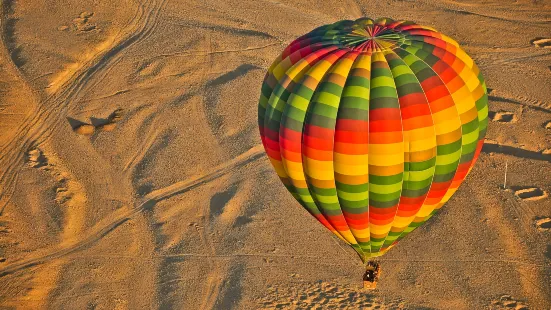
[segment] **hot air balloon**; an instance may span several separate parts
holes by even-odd
[[[378,267],[370,261],[384,254],[412,231],[433,216],[453,195],[472,168],[481,150],[487,126],[488,102],[485,82],[477,66],[455,41],[431,28],[408,21],[397,21],[387,18],[376,19],[361,18],[354,21],[346,20],[320,27],[292,42],[273,63],[266,74],[261,90],[258,119],[261,138],[266,152],[277,174],[287,189],[304,208],[328,229],[353,248],[368,267],[367,281],[377,277]]]

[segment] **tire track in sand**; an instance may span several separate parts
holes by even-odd
[[[13,26],[9,26],[10,20],[10,15],[13,11],[14,1],[0,1],[0,73],[0,131],[3,135],[0,141],[0,148],[4,149],[7,144],[17,135],[18,128],[28,120],[36,111],[40,101],[40,97],[37,92],[32,89],[19,68],[13,60],[11,55],[13,47],[10,43],[13,39]],[[3,198],[11,196],[16,188],[12,187],[0,190],[0,217],[7,204],[8,199]],[[12,176],[11,183],[16,183],[16,176]],[[0,175],[5,170],[0,168]],[[2,117],[7,114],[7,118]],[[17,129],[12,130],[13,126]]]
[[[207,250],[209,254],[206,258],[208,266],[208,272],[206,282],[206,293],[203,298],[199,309],[212,309],[214,306],[219,294],[223,276],[218,262],[214,258],[216,255],[216,251],[208,231],[210,225],[209,221],[211,216],[209,204],[205,204],[201,209],[200,217],[202,218],[203,223],[201,228],[196,227],[201,238],[203,245]]]
[[[207,249],[209,255],[206,259],[208,266],[208,272],[206,275],[206,292],[203,296],[199,309],[212,309],[218,297],[222,280],[220,273],[220,268],[216,261],[213,258],[216,252],[211,239],[207,231],[209,227],[210,213],[209,205],[205,204],[201,209],[200,217],[202,218],[203,224],[201,229],[198,229],[203,246]],[[208,98],[208,92],[206,80],[213,62],[213,57],[212,38],[210,34],[206,38],[207,52],[205,55],[205,67],[202,73],[201,80],[205,82],[201,90],[203,94],[200,105],[194,105],[194,112],[200,117],[204,119],[206,124],[210,124],[209,119],[209,110],[207,106]],[[211,134],[216,140],[215,136],[211,129]]]
[[[58,84],[47,97],[42,99],[37,95],[39,104],[35,105],[34,109],[16,130],[16,134],[6,146],[5,151],[0,156],[0,186],[5,189],[0,192],[0,216],[8,203],[15,187],[16,178],[27,150],[36,147],[46,141],[55,130],[64,120],[67,113],[82,94],[95,86],[121,61],[125,51],[130,47],[143,41],[151,35],[158,24],[157,18],[166,0],[157,3],[156,0],[152,0],[139,4],[134,16],[119,34],[110,38],[93,51],[96,53],[87,55],[87,59],[68,67],[61,75],[62,79],[57,80]],[[66,262],[62,258],[47,265],[49,270],[45,273],[41,271],[35,273],[32,281],[40,284],[34,289],[28,292],[32,299],[42,300],[49,295],[52,281],[57,281],[60,270]],[[3,53],[10,53],[5,42],[7,33],[4,27],[7,17],[5,11],[2,6],[2,43],[4,44]],[[64,235],[59,246],[71,245],[73,240],[79,237]],[[12,58],[11,64],[20,81],[26,82],[21,72]],[[69,215],[69,224],[82,228],[79,220]],[[8,3],[3,1],[2,5]]]
[[[263,157],[265,152],[261,144],[253,147],[248,151],[236,157],[230,161],[221,164],[207,174],[198,176],[190,180],[181,181],[161,189],[156,190],[145,196],[145,200],[136,207],[128,210],[120,209],[114,213],[112,218],[108,221],[101,222],[89,231],[82,234],[82,238],[71,241],[66,241],[65,245],[50,250],[45,253],[16,262],[9,264],[0,270],[0,278],[28,268],[46,263],[56,259],[85,249],[89,247],[129,220],[141,214],[144,210],[152,208],[158,202],[164,200],[179,194],[184,193],[207,183]]]
[[[59,81],[57,86],[51,94],[41,102],[40,109],[32,113],[19,128],[14,138],[5,146],[4,151],[0,156],[0,187],[4,189],[0,193],[0,198],[4,203],[9,200],[10,189],[14,184],[17,173],[23,163],[24,151],[45,142],[59,125],[63,123],[66,115],[72,104],[84,90],[88,89],[96,78],[114,66],[120,59],[128,48],[144,40],[152,34],[158,23],[158,16],[168,0],[163,0],[159,3],[155,0],[151,0],[139,4],[137,12],[124,30],[113,38],[95,55],[75,68],[66,72],[63,79]]]
[[[263,157],[264,153],[263,146],[260,144],[253,147],[246,152],[225,163],[219,165],[209,173],[198,176],[190,180],[181,181],[160,189],[153,191],[144,197],[144,201],[134,208],[130,209],[115,211],[113,218],[109,221],[101,222],[89,231],[83,234],[82,238],[71,242],[67,240],[67,245],[56,249],[55,248],[43,254],[6,265],[4,268],[0,269],[0,277],[2,277],[33,266],[39,265],[47,262],[87,248],[95,243],[127,221],[142,213],[144,210],[152,208],[156,203],[191,190],[207,183]],[[486,152],[491,152],[491,150],[482,150]],[[516,154],[510,154],[509,155],[516,156]]]

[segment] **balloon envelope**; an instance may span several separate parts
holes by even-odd
[[[354,21],[347,20],[320,27],[292,42],[273,63],[266,74],[259,101],[258,118],[261,137],[267,154],[279,177],[288,190],[304,208],[331,231],[355,249],[363,261],[381,255],[438,211],[452,196],[473,166],[481,150],[487,126],[488,105],[485,83],[477,66],[455,41],[431,28],[406,21],[362,18]]]

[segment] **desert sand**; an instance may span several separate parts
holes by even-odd
[[[551,50],[551,1],[500,1],[360,1],[262,0],[254,1],[134,0],[112,1],[78,0],[3,0],[1,9],[0,84],[0,309],[270,309],[274,308],[415,309],[551,309]],[[490,121],[486,144],[474,170],[441,212],[379,259],[383,270],[376,291],[362,290],[363,265],[355,253],[304,211],[281,184],[262,149],[257,127],[257,104],[263,77],[271,62],[292,40],[320,25],[363,16],[411,20],[433,27],[458,41],[478,64],[489,88]]]

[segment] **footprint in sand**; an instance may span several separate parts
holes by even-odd
[[[532,40],[531,41],[531,45],[532,43],[535,47],[546,48],[551,48],[551,38],[543,38],[539,37]]]
[[[47,156],[38,148],[34,148],[27,152],[27,164],[33,168],[42,168],[45,170],[50,172],[57,182],[55,189],[55,201],[60,204],[68,203],[75,195],[73,189],[79,185],[75,182],[70,180],[67,174],[57,168],[55,164],[55,159],[49,160]],[[0,225],[0,234],[9,233],[11,230]]]
[[[531,187],[527,188],[522,188],[515,191],[514,194],[518,197],[523,200],[530,201],[539,200],[547,197],[548,193],[541,189],[536,187]]]
[[[48,163],[47,158],[46,158],[41,150],[37,148],[35,148],[27,152],[27,162],[30,167],[35,168],[40,168],[48,165]]]
[[[491,120],[495,122],[506,123],[514,123],[518,121],[518,119],[516,115],[512,112],[503,111],[495,112],[490,111],[488,115]]]
[[[13,231],[9,228],[3,225],[6,225],[4,221],[4,223],[0,222],[0,234],[8,234],[12,232]]]
[[[536,228],[540,231],[551,231],[551,218],[547,217],[539,217],[541,218],[536,218],[535,223]]]
[[[95,30],[99,30],[96,24],[89,23],[89,19],[95,14],[92,12],[81,12],[78,18],[73,19],[73,24],[76,30],[80,32],[87,32]]]
[[[347,309],[351,308],[358,309],[402,309],[405,305],[399,300],[394,301],[384,300],[372,295],[366,294],[354,287],[346,286],[338,286],[334,284],[320,281],[320,282],[313,284],[302,283],[292,288],[281,288],[277,286],[270,286],[264,297],[256,300],[260,309],[319,309],[324,308],[333,309],[342,308]],[[299,278],[300,274],[292,273],[290,277],[295,278]]]
[[[55,201],[60,204],[62,204],[68,201],[73,197],[73,193],[69,191],[68,187],[67,180],[61,177],[58,181],[58,185],[55,190],[56,192],[56,196]]]
[[[509,295],[504,295],[499,298],[499,300],[493,300],[490,305],[489,309],[496,310],[508,309],[521,310],[528,310],[529,308],[526,304],[520,301],[514,299]]]

